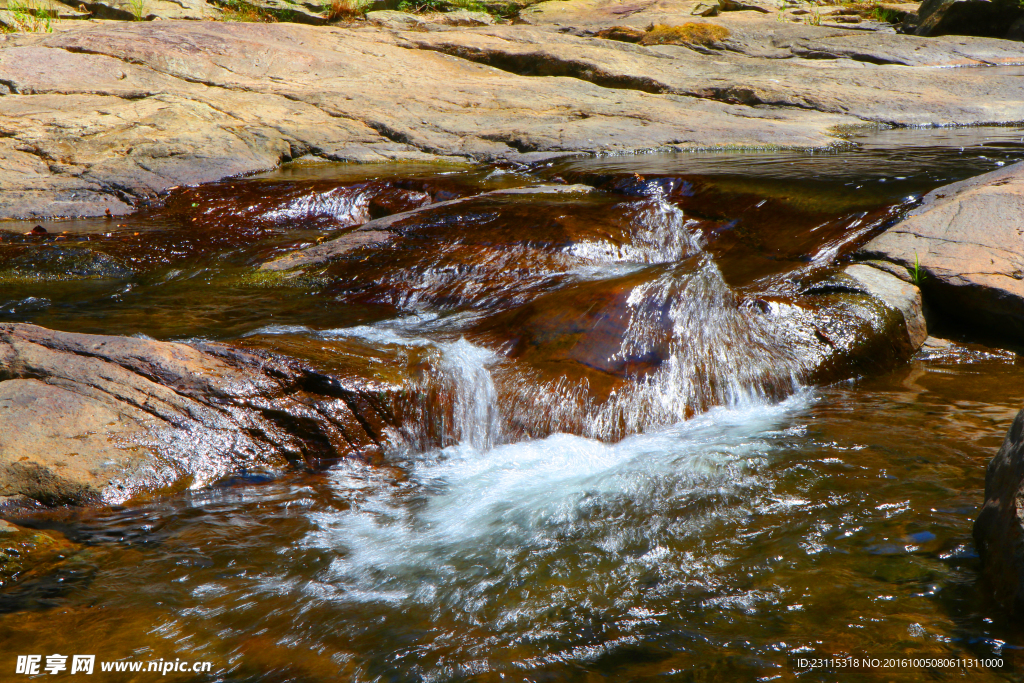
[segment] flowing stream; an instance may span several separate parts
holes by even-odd
[[[1020,680],[1024,633],[984,600],[969,530],[982,500],[985,466],[1024,400],[1024,366],[1014,354],[961,341],[926,348],[909,359],[859,360],[822,369],[817,332],[853,358],[867,327],[843,327],[855,304],[837,295],[806,304],[807,289],[932,189],[1024,158],[1024,129],[875,131],[832,153],[761,152],[574,159],[520,168],[302,166],[184,191],[163,206],[127,219],[52,222],[60,241],[20,235],[32,225],[0,224],[0,318],[72,331],[225,341],[293,356],[342,376],[394,388],[403,414],[381,462],[348,458],[322,472],[250,471],[178,494],[91,510],[56,511],[21,523],[63,533],[77,548],[55,569],[0,589],[0,654],[95,654],[100,661],[212,661],[212,675],[168,674],[166,681],[640,681],[897,680],[893,672],[800,668],[798,658],[846,653],[879,657],[1005,657],[1004,669],[900,670],[898,680]],[[285,282],[253,276],[255,266],[285,252],[332,238],[369,219],[424,206],[395,225],[395,238]],[[548,195],[474,195],[535,184],[587,184],[595,191]],[[151,672],[103,680],[153,680]],[[435,210],[427,203],[463,199]]]

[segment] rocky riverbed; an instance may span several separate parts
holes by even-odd
[[[467,681],[484,642],[511,643],[537,634],[475,617],[469,593],[508,617],[517,608],[550,627],[566,660],[603,675],[616,667],[567,652],[609,645],[601,635],[571,635],[528,604],[497,604],[490,588],[535,571],[514,559],[549,549],[570,593],[614,564],[633,627],[599,606],[588,618],[611,621],[646,654],[668,647],[670,663],[690,646],[668,645],[653,587],[704,595],[725,609],[824,609],[830,599],[792,577],[819,570],[854,593],[862,616],[880,596],[817,555],[848,552],[884,582],[939,586],[897,600],[928,623],[884,627],[959,644],[964,637],[1016,642],[1002,626],[970,626],[966,637],[914,601],[969,577],[1003,609],[1020,603],[1020,417],[991,465],[972,546],[963,523],[982,503],[969,473],[1020,400],[1017,355],[1024,326],[1024,204],[1022,43],[990,37],[928,37],[835,11],[804,22],[801,6],[590,3],[574,0],[523,8],[517,22],[379,12],[333,25],[197,21],[191,15],[133,22],[67,18],[53,32],[0,34],[0,234],[0,500],[7,518],[0,529],[1,633],[14,641],[42,596],[91,596],[145,632],[144,605],[112,602],[102,589],[136,551],[156,568],[182,560],[221,595],[263,594],[270,585],[329,586],[308,604],[305,587],[281,612],[302,635],[275,621],[269,631],[335,654],[284,667],[296,676],[331,677],[353,665],[406,681],[423,673]],[[284,547],[306,558],[301,568],[278,566],[263,529],[247,541],[266,581],[250,586],[251,573],[205,576],[206,568],[240,561],[219,551],[134,549],[138,513],[174,529],[160,543],[222,545],[223,537],[171,520],[193,501],[222,495],[226,516],[253,517],[249,502],[266,495]],[[775,547],[799,572],[769,567],[752,541],[755,584],[729,593],[739,573],[709,509],[753,534],[779,534],[804,555]],[[864,507],[828,467],[856,467],[842,452],[867,450],[863,466],[884,480],[889,447],[894,468],[913,478],[911,498]],[[739,519],[804,509],[804,494],[845,514],[792,534]],[[447,653],[423,618],[395,627],[389,604],[407,612],[439,612],[467,650]],[[919,399],[974,436],[965,465],[946,431],[911,417]],[[886,445],[818,400],[895,414],[877,418],[898,445]],[[257,659],[262,636],[234,623],[208,639],[219,658],[238,646]],[[353,652],[291,612],[296,604],[353,626]],[[527,665],[506,652],[484,667],[491,672],[546,671],[545,647],[530,645]],[[936,484],[899,459],[932,444],[944,470]],[[686,24],[712,36],[659,43],[657,28]],[[792,473],[802,467],[845,491],[834,500]],[[267,662],[235,667],[255,679],[281,666],[282,652],[270,647]],[[934,385],[945,373],[962,378],[972,404]],[[833,624],[826,643],[795,645],[849,653],[849,641]],[[428,653],[422,670],[393,648],[402,640]],[[781,650],[755,619],[756,656]],[[914,506],[930,506],[937,519],[889,522]],[[612,519],[625,520],[626,536],[599,541]],[[165,615],[176,628],[199,632],[185,612]],[[961,502],[950,518],[930,485]],[[366,623],[351,610],[362,599],[377,606]],[[850,550],[843,539],[866,530],[872,539]],[[656,553],[645,570],[619,560]],[[915,445],[908,426],[939,433]],[[722,626],[700,637],[724,645]],[[986,124],[1003,128],[910,130]],[[719,553],[703,566],[701,543]],[[157,586],[166,570],[142,571]],[[565,610],[580,601],[544,598]],[[828,425],[808,428],[812,412]]]
[[[557,14],[575,3],[551,2],[536,6],[531,25],[464,27],[428,24],[414,30],[362,22],[328,27],[198,21],[121,22],[65,21],[52,33],[0,35],[0,203],[0,218],[122,215],[160,199],[169,189],[272,168],[284,161],[309,158],[334,161],[437,160],[530,162],[567,154],[706,149],[828,148],[844,145],[843,130],[867,124],[924,126],[994,124],[1024,121],[1018,65],[1024,64],[1022,43],[978,37],[934,38],[787,22],[755,10],[727,12],[713,20],[727,29],[728,37],[708,45],[639,45],[596,35],[613,24],[684,23],[693,21],[691,2],[617,12]]]

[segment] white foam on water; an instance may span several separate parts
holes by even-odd
[[[652,264],[679,261],[699,253],[703,248],[703,239],[700,233],[689,228],[689,222],[682,210],[659,195],[643,201],[634,212],[630,214],[631,222],[628,242],[616,243],[605,241],[588,240],[575,243],[566,248],[566,252],[588,263],[608,264],[617,263]]]
[[[417,328],[437,320],[440,316],[432,313],[425,313],[386,320],[366,325],[318,330],[302,325],[284,325],[274,324],[260,327],[245,334],[244,337],[263,335],[300,335],[316,338],[327,339],[352,337],[376,343],[417,346],[434,344],[431,340],[424,338],[417,333]]]
[[[721,502],[758,483],[758,473],[772,453],[771,439],[793,412],[805,408],[812,396],[802,392],[783,403],[735,409],[718,408],[682,424],[609,444],[566,433],[482,450],[467,443],[414,457],[405,464],[406,476],[385,481],[383,472],[357,463],[343,463],[330,474],[341,503],[336,510],[311,515],[316,528],[303,539],[302,546],[330,550],[337,556],[321,580],[335,588],[331,599],[353,602],[375,601],[441,604],[457,612],[475,612],[502,601],[501,584],[521,580],[539,571],[541,557],[555,553],[569,542],[582,554],[560,560],[574,563],[576,577],[589,575],[585,568],[592,565],[595,579],[610,572],[636,573],[656,566],[685,574],[703,574],[712,558],[697,558],[677,545],[680,538],[692,537],[722,514],[737,514],[735,504],[721,512]],[[531,606],[520,604],[502,618],[513,621],[528,619]],[[553,588],[542,602],[565,600],[568,594]],[[541,581],[536,590],[541,595],[548,590]]]
[[[331,217],[343,224],[354,224],[366,222],[369,218],[369,204],[373,194],[365,191],[353,193],[347,188],[341,187],[330,191],[314,193],[294,199],[285,205],[266,212],[262,217],[277,221],[295,221],[315,217]]]
[[[441,376],[441,380],[450,384],[454,402],[454,437],[460,442],[478,450],[488,450],[501,440],[502,428],[497,392],[489,368],[500,361],[499,357],[487,349],[470,343],[463,338],[455,342],[440,345],[441,358],[436,367]]]

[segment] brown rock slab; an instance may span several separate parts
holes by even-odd
[[[155,489],[204,485],[232,471],[277,470],[290,465],[317,467],[348,455],[373,457],[378,453],[389,414],[374,395],[287,359],[219,344],[183,344],[135,338],[64,333],[26,324],[0,324],[0,496],[25,498],[48,504],[119,502]]]
[[[537,76],[568,76],[604,86],[766,107],[798,107],[897,125],[942,125],[955,122],[1008,122],[1024,114],[1014,73],[977,70],[895,69],[890,66],[961,66],[1024,62],[1024,47],[1002,41],[966,39],[962,45],[907,36],[892,36],[817,27],[780,27],[767,36],[759,23],[752,29],[729,29],[729,36],[722,41],[728,50],[689,45],[637,46],[622,42],[551,33],[545,29],[503,26],[458,32],[402,34],[405,39],[423,49],[433,49],[515,73]],[[989,90],[996,81],[1002,84],[1000,92]],[[883,100],[878,94],[889,90],[894,95]],[[713,53],[713,70],[707,61]],[[971,41],[980,42],[975,52]]]

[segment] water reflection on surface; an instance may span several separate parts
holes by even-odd
[[[268,483],[240,483],[131,509],[96,513],[60,527],[86,548],[74,562],[88,577],[37,600],[29,585],[8,598],[0,629],[5,651],[99,651],[114,656],[209,658],[228,671],[224,680],[332,680],[341,673],[357,680],[645,680],[674,671],[703,670],[709,681],[792,675],[791,657],[801,653],[968,657],[1002,652],[1013,663],[1024,638],[980,597],[969,530],[983,491],[984,466],[1024,396],[1024,367],[1002,357],[965,363],[921,360],[888,376],[799,394],[777,405],[715,410],[678,426],[607,445],[568,435],[507,445],[485,453],[467,445],[398,459],[388,468],[345,463],[324,476],[294,476]],[[971,680],[1001,679],[998,674],[975,670],[956,674]],[[926,671],[900,671],[900,680],[931,680]],[[843,680],[887,680],[864,672]],[[820,672],[805,674],[809,680],[833,680]]]

